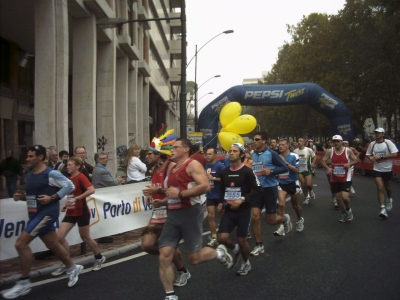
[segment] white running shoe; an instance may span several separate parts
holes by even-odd
[[[285,229],[283,224],[281,224],[278,229],[278,231],[277,229],[274,233],[275,236],[285,236]]]
[[[246,263],[242,262],[241,267],[239,269],[236,274],[239,275],[243,275],[241,276],[247,275],[247,274],[251,269],[251,265],[249,259]]]
[[[248,231],[246,239],[251,239],[252,237],[251,233],[252,232]]]
[[[232,258],[230,254],[228,252],[226,246],[222,244],[219,244],[221,245],[218,245],[217,250],[223,251],[224,252],[223,256],[219,259],[218,260],[219,262],[228,268],[232,268],[233,264]]]
[[[341,219],[339,221],[343,223],[345,223],[347,219],[347,214],[348,213],[344,212],[343,211]]]
[[[75,285],[78,280],[79,276],[79,275],[84,268],[82,265],[76,265],[76,266],[75,270],[71,271],[72,272],[67,272],[67,274],[69,277],[68,287],[71,287]]]
[[[315,194],[313,190],[312,189],[309,193],[309,194],[312,200],[313,199],[314,201],[315,197]]]
[[[310,198],[311,197],[307,196],[304,201],[303,204],[307,205],[308,203],[309,205],[310,199]]]
[[[302,217],[301,219],[296,222],[296,230],[299,232],[303,231],[304,227],[304,218]]]
[[[187,282],[191,277],[191,275],[188,269],[186,273],[182,271],[178,271],[178,273],[176,275],[174,282],[174,286],[184,286],[188,283]]]
[[[94,265],[93,266],[92,271],[97,271],[101,269],[102,268],[102,264],[106,261],[106,257],[104,256],[103,255],[101,259],[95,259]]]
[[[351,208],[347,211],[346,216],[346,221],[351,221],[353,220],[353,216]]]
[[[6,292],[2,294],[3,298],[8,299],[12,299],[28,294],[31,290],[31,284],[29,279],[24,279],[26,280],[18,280],[15,285],[11,289]]]
[[[217,239],[215,238],[210,237],[210,241],[206,244],[211,247],[219,245],[218,244]]]
[[[388,217],[387,211],[386,208],[382,207],[384,208],[381,208],[381,210],[379,214],[379,217],[382,217],[384,219]]]
[[[286,214],[283,216],[286,216],[287,220],[287,222],[283,224],[285,232],[285,233],[289,233],[292,229],[292,224],[291,219],[289,215],[290,214]]]
[[[393,206],[393,202],[392,198],[388,198],[386,201],[386,211],[391,211]]]
[[[264,247],[264,245],[260,245],[262,246],[255,246],[254,250],[250,253],[253,256],[258,256],[259,254],[263,254],[265,252]]]
[[[351,194],[355,194],[355,191],[352,185],[350,188],[350,190]]]
[[[165,300],[178,300],[178,296],[176,295],[169,295],[171,296],[166,296]]]
[[[64,273],[65,271],[66,273],[66,269],[65,265],[61,265],[61,266],[50,274],[53,276],[58,276]]]

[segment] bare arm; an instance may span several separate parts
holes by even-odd
[[[321,161],[322,166],[326,169],[327,173],[331,173],[331,167],[330,169],[326,162],[330,159],[331,154],[332,150],[330,149],[326,151],[324,156],[322,160]]]

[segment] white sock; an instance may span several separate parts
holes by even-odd
[[[73,270],[74,272],[76,268],[76,264],[74,264],[74,265],[67,269],[66,271],[69,273],[73,272]]]
[[[239,245],[237,244],[235,244],[235,246],[233,250],[234,255],[235,254],[239,252]]]
[[[220,249],[216,249],[217,253],[217,259],[219,260],[225,255],[225,251],[224,251]]]

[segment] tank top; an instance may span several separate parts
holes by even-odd
[[[166,174],[169,164],[170,163],[166,161],[159,172],[154,171],[152,178],[152,185],[157,187],[158,188],[162,188],[166,187],[165,182],[166,178]],[[162,224],[166,222],[167,214],[167,206],[162,206],[157,208],[153,208],[152,216],[150,222],[150,223],[155,224]],[[156,193],[151,197],[154,199],[164,199],[165,195],[163,194]]]
[[[186,168],[190,162],[194,160],[189,158],[182,165],[177,168],[176,167],[171,170],[168,175],[168,179],[167,183],[168,187],[175,187],[182,191],[187,190],[197,185],[193,178],[188,175],[186,171]],[[200,196],[194,196],[190,197],[184,197],[180,199],[176,199],[170,198],[168,200],[168,210],[180,209],[187,208],[191,206],[196,204],[200,204],[201,202]]]
[[[344,147],[342,153],[338,154],[335,152],[335,148],[333,146],[331,155],[332,171],[331,182],[344,182],[351,181],[351,171],[348,169],[343,166],[348,163],[350,161],[347,153],[347,149],[348,148]]]

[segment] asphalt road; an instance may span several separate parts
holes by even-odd
[[[354,177],[354,187],[357,193],[350,198],[355,220],[348,223],[339,223],[340,212],[333,208],[327,182],[323,170],[317,170],[317,175],[314,179],[314,188],[317,198],[308,205],[302,205],[306,228],[300,233],[294,231],[283,237],[273,236],[274,227],[268,226],[264,220],[262,226],[266,253],[256,257],[251,257],[252,270],[245,276],[235,276],[236,269],[227,269],[215,261],[196,266],[187,266],[193,276],[187,285],[175,289],[179,299],[370,299],[400,299],[400,237],[400,197],[400,182],[392,182],[394,207],[385,221],[378,217],[379,210],[373,178],[367,177]],[[67,288],[67,278],[57,279],[43,277],[36,279],[35,286],[30,293],[21,299],[164,299],[164,292],[158,276],[158,260],[156,256],[144,255],[139,249],[109,260],[100,272],[87,272],[80,275],[79,282],[72,288]],[[295,215],[288,201],[287,211],[294,219]],[[254,248],[254,239],[249,239],[250,247]],[[204,246],[208,240],[208,235],[204,235]],[[204,231],[208,230],[207,222],[205,222]],[[3,291],[12,286],[2,286]]]

